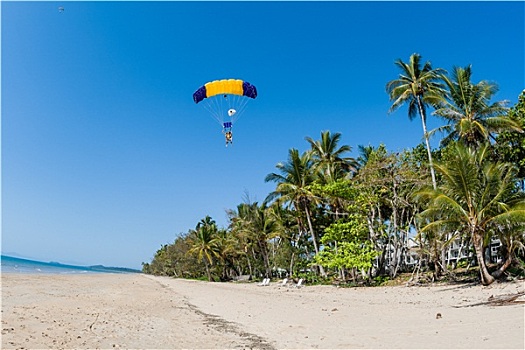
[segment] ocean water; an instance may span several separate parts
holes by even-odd
[[[123,271],[116,268],[109,268],[102,266],[78,266],[62,264],[57,262],[44,262],[1,255],[1,264],[0,269],[1,273],[14,273],[37,274],[74,274],[97,273],[113,273],[136,272],[140,271]]]

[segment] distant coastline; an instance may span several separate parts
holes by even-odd
[[[55,273],[63,274],[72,273],[141,273],[142,271],[130,268],[116,267],[107,267],[103,265],[99,265],[83,266],[67,264],[52,261],[46,262],[10,256],[1,254],[1,267],[0,269],[2,273],[46,273],[50,274]]]

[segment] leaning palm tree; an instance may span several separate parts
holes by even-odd
[[[311,154],[310,152],[306,152],[300,155],[298,149],[290,149],[287,163],[278,163],[276,166],[280,173],[271,173],[266,176],[265,181],[270,181],[278,183],[276,189],[267,196],[265,202],[269,202],[276,199],[281,203],[286,204],[305,215],[307,223],[307,227],[311,237],[316,255],[319,253],[318,241],[314,231],[312,222],[311,205],[317,202],[317,198],[311,193],[309,186],[315,181],[315,174]],[[299,228],[305,228],[300,215],[297,216]],[[324,269],[319,265],[321,274],[325,276]]]
[[[320,140],[314,140],[310,137],[305,138],[310,145],[312,154],[317,167],[326,182],[332,182],[343,177],[351,171],[355,171],[357,163],[354,158],[343,155],[351,151],[351,147],[347,145],[339,146],[338,144],[341,137],[340,133],[331,134],[330,131],[322,131]]]
[[[430,62],[426,62],[421,68],[421,56],[416,53],[411,55],[408,64],[399,59],[394,63],[401,69],[401,73],[398,78],[387,83],[386,89],[393,103],[389,110],[389,114],[405,104],[408,104],[408,115],[410,120],[413,120],[418,113],[420,117],[422,124],[425,142],[427,150],[430,170],[434,190],[437,187],[436,182],[429,139],[426,122],[427,118],[426,109],[429,105],[435,106],[442,98],[445,93],[440,78],[445,71],[441,69],[432,69]]]
[[[434,114],[446,120],[448,124],[431,132],[442,131],[448,134],[442,141],[444,145],[453,140],[460,140],[470,147],[478,147],[488,141],[494,140],[495,134],[504,131],[522,131],[518,123],[507,116],[508,108],[506,107],[508,101],[489,102],[498,90],[497,85],[484,80],[476,84],[471,82],[472,70],[470,65],[465,68],[454,67],[452,78],[443,77],[449,92],[447,97],[439,108],[435,110]]]
[[[428,199],[428,208],[420,214],[427,224],[422,228],[422,232],[444,230],[449,232],[460,231],[473,243],[480,270],[481,281],[483,285],[489,285],[511,264],[509,259],[494,273],[489,273],[484,256],[484,243],[493,236],[515,235],[516,231],[525,229],[525,200],[520,192],[516,191],[515,172],[513,164],[500,162],[494,163],[489,161],[489,145],[485,144],[477,151],[458,142],[454,148],[453,158],[449,162],[435,165],[443,178],[443,184],[439,190],[429,190],[419,192],[418,197],[422,199]]]

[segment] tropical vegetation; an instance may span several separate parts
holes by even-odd
[[[451,74],[441,68],[433,68],[429,61],[423,64],[419,54],[412,54],[407,64],[399,59],[394,62],[400,73],[398,77],[386,83],[386,93],[391,102],[390,113],[405,107],[411,120],[419,116],[423,129],[422,142],[400,152],[392,152],[384,145],[357,145],[358,157],[351,157],[352,148],[342,143],[342,134],[323,130],[319,139],[306,136],[307,151],[290,148],[285,161],[277,163],[274,171],[270,171],[263,180],[276,185],[261,204],[245,198],[237,207],[227,211],[229,225],[221,229],[210,216],[204,217],[194,228],[177,236],[172,243],[161,245],[150,262],[143,264],[143,273],[212,281],[257,280],[264,278],[302,278],[311,283],[328,283],[373,285],[404,275],[407,283],[455,278],[459,271],[476,271],[475,277],[482,285],[488,285],[499,279],[524,277],[525,267],[525,89],[514,106],[508,107],[508,101],[493,101],[498,86],[486,80],[472,82],[472,66],[453,68]],[[444,124],[435,130],[427,131],[427,120],[430,116]],[[430,148],[430,138],[442,136],[436,149]]]

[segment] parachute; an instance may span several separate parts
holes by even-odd
[[[226,128],[228,124],[230,129],[232,124],[239,119],[249,101],[257,97],[257,90],[255,86],[247,82],[237,79],[224,79],[209,82],[197,89],[193,95],[194,102],[203,106],[220,125]]]

